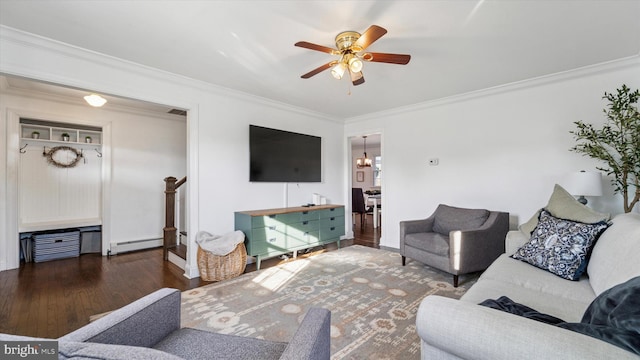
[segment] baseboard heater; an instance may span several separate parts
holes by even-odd
[[[122,253],[140,250],[152,248],[159,247],[163,246],[163,238],[153,238],[151,239],[145,239],[122,242],[117,243],[113,242],[110,243],[110,255],[115,255],[119,253]]]

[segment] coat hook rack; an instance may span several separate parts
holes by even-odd
[[[94,149],[97,153],[98,155],[97,156],[101,158],[102,157],[102,153],[96,149]]]
[[[28,144],[26,144],[22,147],[21,147],[19,151],[23,154],[27,152],[26,151],[25,149],[27,148]]]

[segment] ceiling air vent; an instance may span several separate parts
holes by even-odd
[[[186,116],[187,114],[188,113],[184,110],[176,109],[172,109],[167,112],[170,114],[172,114],[182,116]]]

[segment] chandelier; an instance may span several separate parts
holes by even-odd
[[[372,161],[371,159],[367,157],[366,146],[366,140],[367,136],[362,136],[364,140],[364,153],[362,158],[357,158],[356,161],[356,167],[358,168],[371,167],[372,165]]]

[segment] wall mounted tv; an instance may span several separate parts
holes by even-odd
[[[306,182],[321,182],[321,137],[314,136],[250,125],[250,182],[287,182],[291,183]]]

